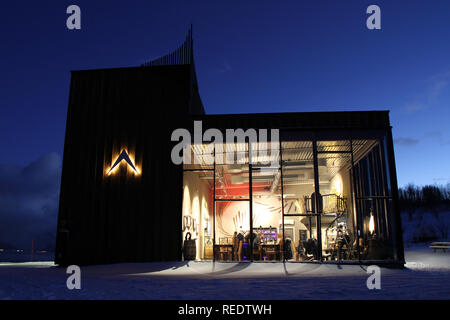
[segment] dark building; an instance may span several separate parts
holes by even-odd
[[[184,44],[173,53],[139,67],[78,71],[72,72],[64,151],[55,261],[59,265],[76,264],[80,265],[125,262],[172,261],[187,259],[226,261],[257,261],[274,260],[334,263],[381,263],[402,265],[404,261],[393,145],[388,111],[287,113],[220,115],[206,115],[199,94],[193,59],[192,35],[190,31]],[[176,164],[173,159],[180,142],[172,137],[176,129],[196,137],[209,133],[228,135],[231,130],[244,132],[246,139],[235,138],[215,144],[194,140],[184,150],[197,160],[193,163]]]

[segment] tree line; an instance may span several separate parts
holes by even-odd
[[[408,211],[420,208],[436,209],[441,208],[450,208],[450,182],[445,186],[428,185],[422,186],[417,186],[413,184],[410,184],[402,188],[399,188],[399,199],[400,209]]]

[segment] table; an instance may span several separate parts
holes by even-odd
[[[280,245],[278,244],[262,244],[261,247],[261,253],[262,257],[267,256],[269,260],[280,260],[279,256],[280,254]],[[273,257],[273,259],[270,258]]]
[[[229,244],[219,244],[214,246],[215,248],[215,256],[217,260],[227,261],[231,261],[232,260],[233,252],[233,245]]]

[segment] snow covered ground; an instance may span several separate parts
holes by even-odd
[[[438,252],[434,253],[427,247],[421,245],[406,248],[406,257],[407,263],[405,269],[392,269],[382,268],[381,277],[381,290],[368,290],[366,284],[367,277],[366,266],[345,265],[287,263],[221,263],[193,262],[122,264],[82,267],[81,290],[68,290],[66,286],[67,275],[64,268],[55,267],[52,262],[14,263],[0,263],[0,299],[196,299],[370,299],[450,299],[450,253]]]

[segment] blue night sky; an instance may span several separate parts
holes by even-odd
[[[71,1],[1,1],[0,34],[1,43],[0,58],[0,110],[1,180],[15,179],[13,172],[24,175],[23,171],[47,158],[52,159],[45,169],[52,173],[61,166],[70,78],[70,70],[112,67],[136,66],[173,50],[183,41],[190,23],[194,25],[195,58],[200,91],[207,113],[234,113],[366,110],[390,109],[393,128],[399,185],[403,186],[410,182],[417,184],[447,184],[450,180],[448,161],[450,154],[450,40],[450,1],[367,1],[363,0],[253,1],[88,1],[75,0]],[[66,27],[66,9],[71,3],[80,6],[82,14],[81,30],[70,31]],[[366,8],[372,4],[380,5],[382,30],[366,29]]]

